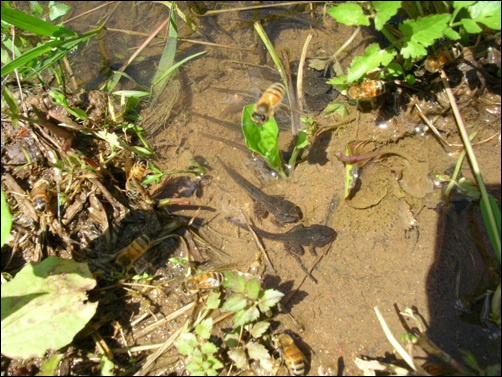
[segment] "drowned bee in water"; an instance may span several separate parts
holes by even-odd
[[[444,66],[454,61],[459,58],[462,54],[462,52],[458,45],[444,45],[438,49],[431,55],[426,58],[424,62],[424,66],[427,71],[431,73],[437,72]]]
[[[353,100],[360,101],[372,101],[377,97],[385,93],[386,89],[384,81],[378,80],[369,80],[361,83],[350,86],[347,91],[348,96]]]
[[[47,179],[41,178],[34,184],[32,189],[30,193],[31,199],[36,210],[43,212],[46,209],[50,202],[50,193],[49,191],[50,183]]]
[[[258,102],[254,106],[253,112],[251,116],[256,125],[260,126],[274,116],[274,110],[278,107],[282,100],[284,96],[286,89],[282,83],[276,82],[269,86],[263,94]]]
[[[273,336],[274,347],[278,349],[288,369],[291,374],[297,376],[305,374],[305,367],[307,360],[305,356],[295,343],[293,338],[289,335],[285,333],[277,334]]]
[[[199,274],[191,276],[185,279],[184,286],[189,294],[194,294],[202,290],[206,290],[215,289],[221,286],[225,279],[224,274],[219,272],[204,272]]]

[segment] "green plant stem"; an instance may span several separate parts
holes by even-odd
[[[262,26],[260,22],[255,22],[254,27],[259,36],[265,45],[273,60],[280,74],[282,80],[286,87],[287,92],[289,92],[288,82],[285,71],[284,67],[281,60],[277,54],[270,40],[267,35]]]
[[[484,224],[490,228],[493,233],[494,246],[499,262],[501,257],[500,252],[501,248],[500,235],[492,208],[489,199],[488,193],[486,189],[478,163],[466,130],[464,122],[459,110],[454,96],[450,86],[449,85],[447,76],[443,69],[441,69],[441,78],[450,102],[462,140],[464,145],[475,177],[481,193],[481,199],[486,207],[489,224]]]
[[[452,176],[450,181],[445,191],[445,197],[448,198],[450,194],[452,189],[455,187],[458,175],[459,175],[466,153],[466,149],[463,149],[460,154]],[[477,136],[478,132],[474,132],[469,138],[470,142],[471,141]]]

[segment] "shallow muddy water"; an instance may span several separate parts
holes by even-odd
[[[293,225],[278,226],[269,218],[260,219],[255,216],[251,196],[231,179],[218,161],[218,157],[267,194],[284,196],[302,209],[304,225],[326,224],[336,230],[337,238],[333,243],[317,249],[317,257],[306,251],[300,260],[318,281],[317,285],[307,278],[295,259],[285,252],[283,243],[264,238],[263,242],[275,270],[266,267],[263,277],[264,287],[279,289],[285,294],[284,312],[274,316],[275,332],[290,330],[297,336],[309,359],[309,374],[346,375],[362,374],[353,361],[357,357],[384,358],[392,362],[395,351],[386,338],[374,312],[377,305],[397,339],[407,331],[397,315],[407,307],[416,309],[428,324],[427,333],[430,339],[454,358],[462,360],[461,350],[471,351],[482,366],[500,362],[500,332],[479,324],[480,302],[474,299],[494,287],[500,272],[486,233],[478,205],[461,196],[452,203],[445,202],[434,176],[452,171],[460,152],[460,147],[444,148],[432,132],[422,132],[425,126],[417,115],[404,112],[386,119],[384,113],[395,93],[386,93],[383,106],[367,111],[349,103],[347,121],[315,112],[308,113],[318,124],[320,131],[306,158],[285,181],[276,179],[265,171],[246,148],[241,129],[242,106],[256,102],[264,89],[280,79],[274,65],[253,29],[253,22],[260,19],[276,50],[288,49],[292,61],[298,61],[307,36],[313,34],[306,59],[330,57],[349,37],[354,30],[322,16],[322,5],[316,5],[311,14],[305,6],[298,8],[279,7],[252,11],[235,11],[196,18],[199,29],[195,33],[179,19],[179,37],[220,44],[211,46],[179,41],[177,61],[196,52],[207,50],[207,54],[183,65],[159,100],[143,112],[146,137],[159,156],[158,166],[166,171],[186,168],[195,160],[208,169],[207,175],[200,180],[192,176],[176,175],[150,190],[154,194],[185,197],[190,200],[190,206],[172,206],[172,212],[188,217],[195,216],[202,229],[238,265],[249,266],[256,257],[257,247],[252,235],[236,226],[232,220],[245,221],[242,212],[259,228],[272,233],[286,233]],[[71,58],[75,76],[90,90],[102,80],[100,70],[122,64],[145,38],[107,30],[103,36],[92,40]],[[85,31],[106,15],[111,14],[107,27],[150,34],[168,15],[167,7],[152,3],[119,3],[66,24],[78,31]],[[345,165],[334,156],[353,141],[366,142],[367,151],[378,150],[387,154],[365,164],[359,174],[360,185],[350,201],[344,199]],[[499,136],[475,147],[488,191],[500,202],[500,140]],[[465,118],[479,134],[475,140],[484,140],[500,131],[500,107],[494,116],[478,105]],[[125,71],[141,84],[149,83],[164,45],[156,41],[142,55],[142,61],[134,63]],[[292,139],[288,106],[277,109],[281,150],[290,151]],[[363,31],[339,59],[344,70],[372,39],[370,31]],[[461,145],[450,111],[438,120],[445,129],[444,136],[451,144]],[[174,330],[174,325],[141,340],[140,344],[159,343]],[[183,303],[172,302],[172,298],[161,302],[157,308],[164,317]],[[210,3],[216,9],[249,6],[251,2]],[[321,90],[311,102],[332,101],[336,93]],[[83,1],[74,6],[73,15],[81,14],[97,4]],[[461,169],[465,177],[472,178],[468,163]],[[135,88],[129,81],[124,87]]]

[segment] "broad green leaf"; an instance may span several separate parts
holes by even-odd
[[[460,40],[461,37],[459,33],[452,28],[450,27],[449,27],[445,29],[443,33],[446,38],[455,41]]]
[[[228,355],[230,359],[234,362],[237,368],[242,369],[247,365],[247,360],[245,352],[242,348],[238,348],[236,349],[232,349],[228,351]]]
[[[279,150],[278,141],[279,128],[274,118],[272,117],[261,126],[256,125],[252,119],[254,104],[244,106],[242,116],[242,129],[247,147],[251,150],[261,155],[265,160],[269,166],[281,175],[281,177],[285,177],[282,165],[282,161]]]
[[[345,105],[345,102],[331,102],[323,111],[323,116],[326,117],[332,114],[337,114],[339,115],[341,119],[343,119],[348,115],[348,111]]]
[[[263,321],[255,324],[253,326],[250,331],[251,336],[256,339],[257,338],[261,337],[269,328],[270,326],[270,322]]]
[[[224,365],[222,364],[220,360],[213,356],[209,356],[207,359],[207,360],[211,366],[212,367],[207,370],[208,374],[209,375],[213,375],[215,376],[219,374],[215,371],[215,370],[223,368]]]
[[[218,308],[221,302],[220,298],[220,292],[218,291],[211,291],[209,294],[207,299],[206,300],[205,307],[209,310],[213,310]]]
[[[479,1],[474,4],[468,8],[470,14],[473,20],[478,23],[481,23],[492,29],[497,30],[501,29],[501,1]]]
[[[450,18],[450,14],[437,14],[424,17],[419,17],[415,20],[406,20],[398,27],[404,36],[404,46],[401,50],[401,53],[405,59],[410,58],[417,58],[426,55],[426,48],[434,44],[435,40],[443,37],[444,30],[447,29]]]
[[[234,348],[239,346],[240,333],[240,329],[236,328],[238,329],[234,329],[230,332],[225,334],[224,337],[224,341],[227,348]]]
[[[204,339],[208,339],[210,338],[213,325],[213,321],[212,318],[208,318],[204,320],[196,327],[196,333],[200,338]]]
[[[189,355],[193,352],[194,348],[198,346],[198,341],[195,334],[191,333],[182,333],[174,342],[175,345],[179,353],[183,355]]]
[[[377,13],[375,17],[375,26],[376,30],[382,30],[386,23],[395,15],[396,15],[401,6],[401,1],[373,1],[372,4],[375,9]]]
[[[387,74],[393,78],[396,78],[404,76],[404,70],[402,66],[398,63],[392,62],[389,64],[388,64],[385,70]]]
[[[260,360],[269,359],[270,355],[268,351],[265,347],[265,346],[257,342],[251,342],[246,345],[246,348],[248,352],[249,357],[254,360]]]
[[[461,22],[464,28],[468,33],[472,34],[476,34],[481,32],[482,30],[480,26],[474,21],[471,19],[465,18],[461,20]]]
[[[339,22],[346,25],[351,26],[355,26],[359,25],[364,26],[370,26],[369,16],[365,15],[363,9],[358,4],[350,3],[346,3],[334,7],[328,10],[328,14],[334,18]]]
[[[98,304],[89,302],[86,292],[94,287],[96,283],[86,264],[54,257],[49,257],[41,263],[29,263],[9,282],[2,285],[1,296],[1,301],[2,354],[11,358],[22,358],[41,357],[49,350],[56,350],[70,343],[75,335],[85,326],[95,313]]]
[[[392,51],[382,50],[376,42],[367,47],[363,56],[359,56],[353,59],[347,73],[347,82],[350,83],[356,82],[368,72],[380,67],[380,65],[386,66],[391,62],[397,53],[396,51]]]
[[[259,318],[260,314],[259,310],[255,307],[253,306],[249,308],[248,309],[237,312],[233,319],[234,323],[234,326],[238,327],[239,326],[243,326],[256,320]]]
[[[256,279],[252,279],[246,282],[245,291],[248,298],[252,300],[256,300],[259,296],[260,290],[261,289],[259,281]]]
[[[223,286],[235,292],[243,293],[245,288],[246,282],[245,278],[237,273],[227,271],[225,272],[224,273],[225,279],[223,283]]]
[[[50,1],[49,4],[49,17],[51,21],[56,21],[65,15],[70,11],[71,8],[72,7],[63,3],[54,1]]]
[[[263,313],[265,311],[277,304],[284,295],[282,292],[272,289],[267,289],[262,295],[262,296],[259,301],[258,306]]]
[[[309,136],[306,132],[302,131],[301,130],[298,134],[296,143],[295,148],[302,149],[308,146],[309,144]]]
[[[56,38],[71,37],[75,37],[79,34],[71,30],[61,27],[59,27],[44,21],[39,18],[33,17],[17,10],[7,8],[2,6],[1,17],[2,21],[6,22],[24,30],[43,36]]]
[[[99,363],[100,367],[101,375],[104,376],[115,376],[114,372],[114,368],[115,366],[114,362],[110,360],[104,355],[102,355]]]
[[[476,1],[453,1],[452,4],[453,8],[457,10],[459,10],[463,8],[466,8],[476,3]]]
[[[42,15],[44,11],[41,5],[40,5],[38,1],[30,1],[30,6],[31,16],[38,18],[40,18]]]
[[[237,293],[233,295],[223,304],[223,305],[221,310],[225,312],[237,312],[243,309],[247,306],[247,300],[242,294],[238,293]]]
[[[201,351],[205,354],[207,355],[211,355],[217,352],[218,350],[218,349],[215,344],[214,344],[210,342],[204,342],[201,347]]]
[[[202,366],[197,363],[192,361],[185,366],[185,369],[191,374],[189,375],[198,376],[205,376],[206,374]]]
[[[64,355],[59,353],[52,356],[48,359],[42,363],[40,371],[39,370],[38,375],[43,376],[43,375],[48,376],[56,376],[57,371],[60,361],[63,359]]]

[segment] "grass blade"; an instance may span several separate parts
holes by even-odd
[[[76,32],[66,28],[53,25],[40,19],[16,10],[5,7],[2,6],[1,18],[2,20],[19,28],[38,35],[55,38],[70,37],[75,37],[79,35]]]

